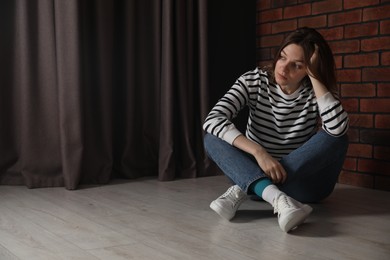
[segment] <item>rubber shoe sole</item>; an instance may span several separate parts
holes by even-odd
[[[284,216],[282,221],[280,220],[279,219],[279,224],[281,229],[286,232],[290,231],[296,227],[302,224],[310,214],[312,212],[312,208],[307,205],[305,205],[301,208],[299,208],[295,210],[292,210],[289,214]]]
[[[216,201],[212,201],[210,205],[210,208],[215,211],[218,215],[227,220],[231,220],[235,215],[235,212],[232,213],[232,211],[227,210]]]

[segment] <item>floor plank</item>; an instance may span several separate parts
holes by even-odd
[[[242,205],[235,218],[229,222],[218,217],[209,207],[209,203],[225,191],[229,185],[225,177],[218,176],[167,182],[160,182],[155,179],[117,180],[106,186],[87,186],[74,191],[69,191],[63,188],[28,189],[23,186],[0,186],[0,259],[51,259],[242,259],[369,259],[378,260],[390,258],[390,197],[388,192],[338,185],[332,195],[322,203],[312,205],[314,210],[307,222],[289,234],[281,231],[271,207],[268,203],[249,200]]]

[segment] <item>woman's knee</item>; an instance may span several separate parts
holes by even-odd
[[[206,152],[208,152],[213,148],[211,147],[215,146],[215,142],[218,141],[214,138],[218,138],[208,133],[206,133],[204,137],[204,145]]]
[[[345,150],[346,151],[348,147],[349,143],[348,136],[349,135],[345,134],[341,136],[333,136],[324,131],[320,131],[319,133],[318,131],[318,135],[322,136],[323,139],[324,137],[324,142],[328,143],[331,146],[336,148],[336,147],[343,151]]]
[[[207,133],[204,137],[204,147],[206,152],[209,156],[210,157],[215,157],[212,155],[216,154],[220,154],[224,151],[230,148],[228,143],[218,137],[215,136],[211,134]]]
[[[349,137],[345,134],[341,136],[333,136],[324,131],[320,131],[315,135],[314,135],[310,141],[312,146],[311,147],[316,149],[314,150],[319,151],[330,158],[339,158],[343,159],[345,156],[347,152],[349,143],[348,138]]]

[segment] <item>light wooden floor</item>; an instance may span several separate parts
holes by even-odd
[[[209,208],[209,203],[227,189],[228,184],[224,176],[218,176],[169,182],[159,182],[154,179],[116,181],[109,185],[97,187],[88,187],[74,191],[69,191],[62,188],[50,188],[30,190],[23,186],[0,186],[0,259],[37,259],[41,260],[70,259],[222,259],[270,259],[274,260],[287,259],[362,259],[366,260],[390,259],[390,193],[386,192],[339,185],[331,197],[321,204],[313,205],[314,211],[306,223],[290,234],[286,234],[279,229],[276,216],[272,214],[271,207],[264,202],[248,201],[243,204],[232,223],[221,219]]]

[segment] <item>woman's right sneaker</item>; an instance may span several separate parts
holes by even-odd
[[[230,220],[235,216],[237,210],[242,203],[243,202],[248,198],[247,194],[240,189],[238,185],[234,185],[229,188],[226,192],[215,200],[211,202],[210,207],[212,209],[218,214],[225,219]]]
[[[299,225],[302,224],[312,211],[312,209],[309,205],[303,204],[297,201],[283,193],[280,193],[274,200],[273,205],[274,209],[274,213],[278,213],[278,220],[280,228],[284,231],[288,232]]]

